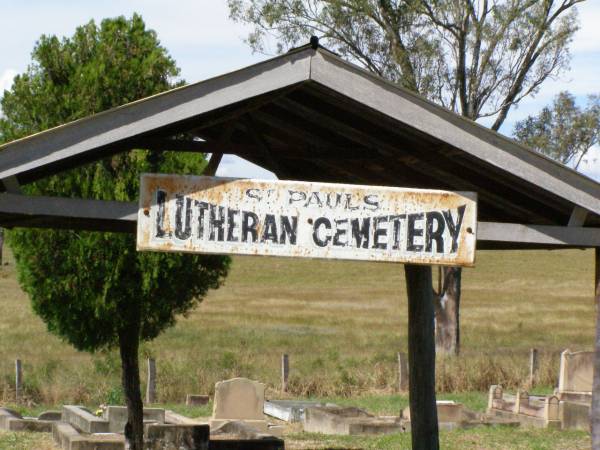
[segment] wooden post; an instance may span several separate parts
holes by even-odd
[[[407,392],[409,384],[408,367],[408,359],[406,353],[398,352],[397,357],[398,355],[398,388],[399,392]]]
[[[596,450],[600,449],[600,248],[595,248],[595,297],[596,319],[595,353],[594,360],[592,403],[590,413],[590,420],[592,444],[592,449]]]
[[[22,395],[23,374],[22,371],[22,364],[20,359],[16,359],[15,362],[15,400],[17,404],[21,401]]]
[[[4,229],[2,228],[0,228],[0,269],[2,268],[3,262],[3,253],[4,235]]]
[[[435,390],[435,347],[434,324],[434,312],[431,267],[405,264],[405,274],[408,298],[408,323],[409,397],[411,425],[412,450],[439,450],[438,423]]]
[[[289,358],[287,354],[283,354],[281,358],[281,391],[286,393],[287,389],[289,374]]]
[[[147,363],[148,372],[147,383],[146,399],[146,403],[149,404],[155,403],[156,399],[156,364],[154,358],[148,358]]]
[[[539,366],[538,357],[538,350],[533,347],[530,351],[530,364],[529,385],[532,389],[536,380]]]

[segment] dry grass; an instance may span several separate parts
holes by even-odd
[[[216,380],[236,376],[245,376],[266,382],[271,389],[279,390],[279,367],[281,353],[289,353],[291,365],[291,396],[349,396],[361,393],[391,393],[396,386],[396,351],[406,351],[406,299],[402,266],[392,264],[240,257],[235,257],[230,277],[223,288],[210,294],[200,307],[155,341],[144,345],[142,353],[157,359],[160,402],[179,401],[188,393],[211,393]],[[588,251],[482,252],[478,253],[477,268],[464,270],[462,309],[463,352],[460,358],[439,360],[437,373],[438,389],[445,392],[486,390],[489,384],[500,382],[511,389],[526,382],[529,349],[536,346],[541,352],[540,384],[546,391],[555,383],[558,370],[558,353],[564,349],[582,350],[591,348],[594,334],[593,281],[593,253]],[[9,258],[9,264],[0,270],[0,297],[2,304],[0,323],[0,400],[6,402],[13,396],[14,358],[23,359],[27,393],[31,403],[53,404],[71,402],[92,404],[120,399],[118,356],[114,353],[90,355],[77,352],[46,332],[44,325],[31,311],[28,300],[16,284],[13,261]]]

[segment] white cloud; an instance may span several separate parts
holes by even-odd
[[[600,182],[600,146],[593,146],[588,152],[578,167],[578,171]]]
[[[600,28],[598,25],[600,22],[600,4],[597,0],[580,3],[577,8],[579,13],[580,30],[576,34],[571,46],[572,53],[589,52],[600,52]]]
[[[17,72],[15,69],[11,69],[9,68],[0,73],[0,97],[2,96],[4,91],[10,89],[11,86],[14,78],[17,74]]]
[[[216,173],[217,176],[246,178],[263,179],[276,179],[275,174],[242,158],[232,155],[224,155]]]

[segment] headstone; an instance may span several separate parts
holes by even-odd
[[[514,413],[518,415],[521,411],[522,406],[529,406],[529,397],[528,393],[524,391],[518,390],[516,395],[514,407]]]
[[[189,406],[201,406],[206,405],[208,404],[210,399],[208,395],[204,395],[188,394],[186,397],[186,405]]]
[[[488,411],[493,408],[495,407],[494,404],[495,400],[502,400],[503,396],[503,392],[502,387],[501,385],[491,385],[489,389],[488,400]]]
[[[267,423],[264,418],[263,414],[265,385],[261,383],[244,378],[235,378],[229,380],[217,382],[215,386],[215,392],[213,410],[213,415],[210,421],[211,428],[220,426],[224,423],[231,421],[241,421],[258,430],[263,432],[267,432]]]
[[[559,399],[555,396],[549,396],[545,399],[544,406],[544,418],[548,421],[560,420],[559,413]]]
[[[594,352],[572,352],[567,349],[561,353],[559,380],[559,395],[563,392],[586,392],[588,393],[592,391],[593,370],[594,362]]]

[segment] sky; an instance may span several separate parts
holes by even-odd
[[[226,0],[179,0],[172,2],[153,0],[52,0],[0,0],[0,97],[5,89],[9,89],[14,75],[24,71],[30,61],[30,55],[35,43],[42,34],[65,36],[72,35],[76,27],[93,19],[98,22],[103,18],[123,15],[130,17],[134,12],[141,13],[148,27],[156,31],[161,42],[168,50],[181,69],[181,76],[188,82],[194,82],[234,70],[264,60],[269,56],[253,53],[243,41],[250,29],[229,20]],[[600,93],[600,0],[588,0],[579,5],[580,28],[571,45],[572,58],[570,71],[556,79],[546,81],[537,95],[522,102],[517,109],[513,109],[501,131],[506,134],[510,134],[515,122],[537,112],[550,103],[555,95],[562,90],[570,90],[583,105],[588,94]],[[273,174],[235,156],[226,155],[220,165],[217,175],[262,178],[273,178]],[[579,169],[585,174],[600,181],[600,148],[594,148]]]

